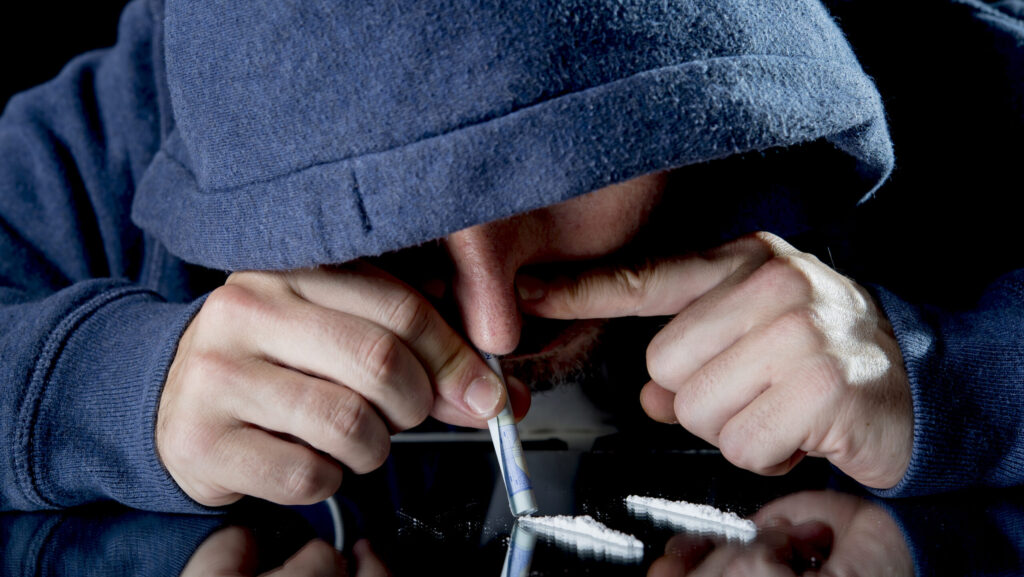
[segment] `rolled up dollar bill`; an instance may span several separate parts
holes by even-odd
[[[525,461],[518,429],[515,420],[510,401],[508,399],[501,412],[495,417],[488,421],[488,426],[505,486],[507,491],[511,511],[516,517],[537,512],[537,505]],[[481,351],[482,356],[489,366],[500,378],[503,386],[507,387],[498,359],[493,355]]]

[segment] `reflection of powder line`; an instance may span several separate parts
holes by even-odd
[[[709,505],[702,505],[693,503],[633,495],[626,498],[627,509],[633,514],[650,518],[654,521],[666,523],[674,528],[694,532],[715,534],[730,539],[749,541],[756,537],[757,527],[752,521],[740,518],[736,513],[726,512]]]
[[[554,540],[557,544],[571,547],[581,554],[585,553],[597,557],[607,557],[629,561],[638,560],[643,557],[644,546],[642,541],[633,536],[611,529],[587,515],[577,517],[565,516],[545,516],[541,517],[525,516],[519,519],[522,526],[550,539]]]

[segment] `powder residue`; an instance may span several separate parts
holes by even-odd
[[[643,556],[644,546],[642,541],[631,535],[612,529],[597,521],[588,515],[578,516],[525,516],[519,518],[519,523],[524,527],[540,535],[554,540],[557,544],[575,549],[578,553],[598,557],[608,557],[621,560],[640,560]]]
[[[740,517],[734,513],[724,511],[712,506],[643,496],[632,495],[626,498],[627,509],[633,514],[650,518],[656,522],[666,523],[675,528],[693,532],[708,533],[743,541],[751,541],[756,535],[757,529],[755,524],[751,521]]]

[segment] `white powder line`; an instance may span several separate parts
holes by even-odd
[[[634,495],[626,497],[627,509],[633,514],[649,518],[657,523],[665,523],[677,529],[693,532],[718,535],[730,539],[735,539],[745,542],[753,540],[757,532],[756,525],[751,521],[740,517],[734,513],[723,511],[712,506]]]
[[[601,557],[609,557],[617,560],[634,561],[642,559],[644,551],[643,542],[631,535],[617,531],[606,526],[587,515],[574,517],[570,516],[524,516],[519,518],[519,523],[524,527],[538,534],[555,540],[556,544],[573,548],[579,553]]]

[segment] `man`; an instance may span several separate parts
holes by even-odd
[[[247,494],[285,503],[313,502],[338,489],[343,468],[367,472],[386,458],[390,433],[416,425],[429,415],[451,424],[482,426],[505,400],[475,348],[501,354],[518,352],[524,315],[568,320],[638,315],[674,316],[648,348],[643,409],[656,420],[675,421],[716,445],[738,465],[766,474],[784,473],[806,454],[825,457],[867,486],[907,495],[929,484],[916,478],[933,448],[910,404],[928,385],[907,375],[903,356],[914,333],[895,330],[873,295],[785,240],[828,227],[887,178],[893,158],[878,96],[823,7],[813,2],[745,5],[532,3],[501,7],[405,4],[336,6],[139,0],[124,13],[118,47],[75,63],[53,83],[12,101],[2,125],[4,357],[0,403],[6,445],[0,475],[4,508],[48,508],[108,498],[144,508],[183,511],[229,503]],[[592,332],[578,324],[534,358],[554,364],[583,355]],[[528,406],[527,386],[513,378],[508,393],[520,416]],[[973,483],[1013,483],[1012,471],[968,480]],[[730,183],[722,191],[690,188],[701,184]],[[572,262],[575,274],[549,274]]]

